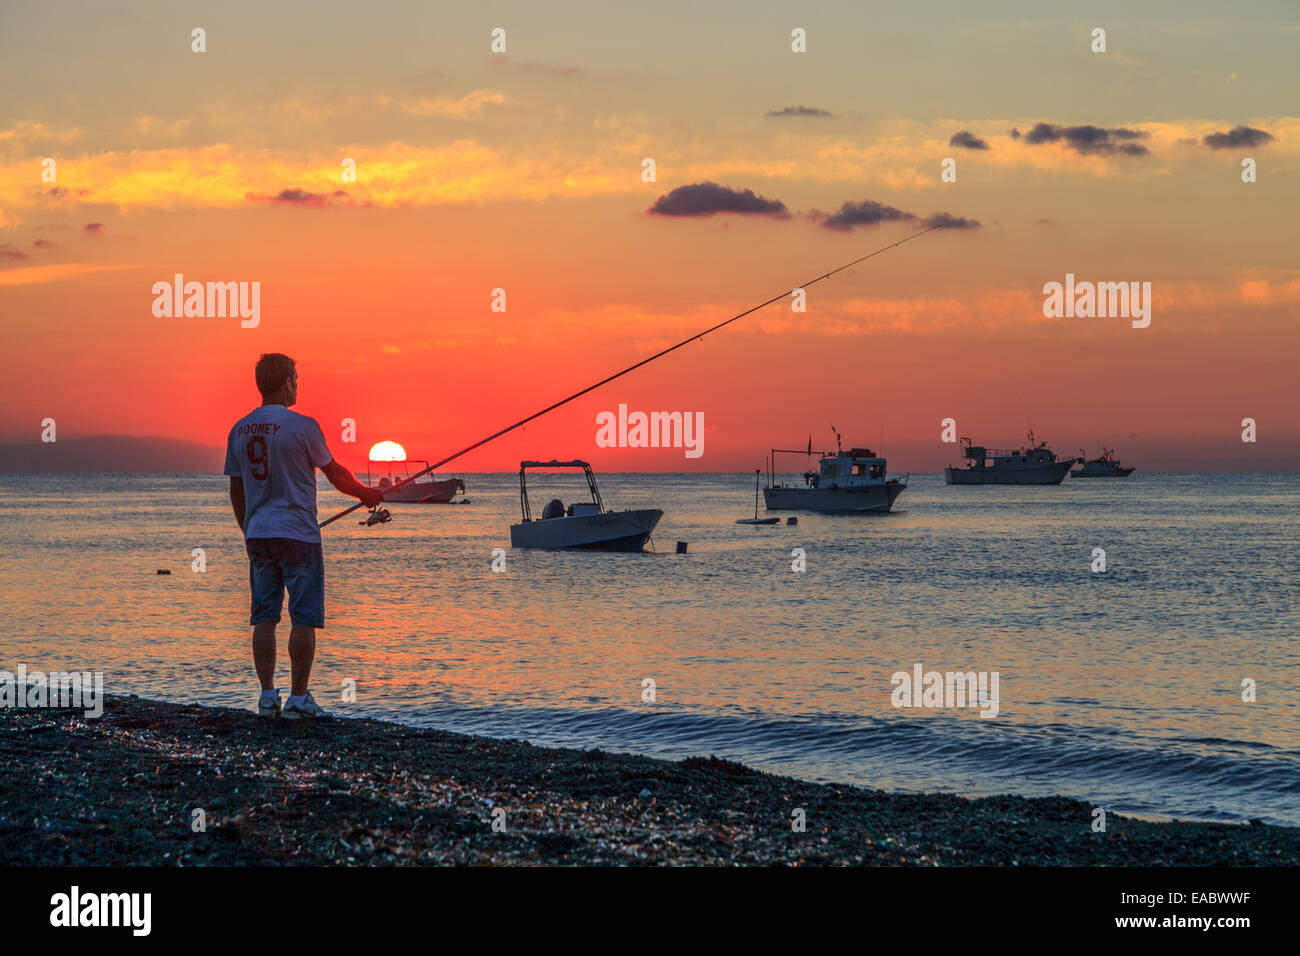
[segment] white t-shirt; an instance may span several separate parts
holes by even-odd
[[[318,423],[281,405],[273,404],[259,407],[237,422],[228,436],[225,475],[242,477],[245,502],[244,534],[248,538],[279,537],[318,543],[321,539],[317,521],[317,489],[315,471],[331,463],[332,458]]]

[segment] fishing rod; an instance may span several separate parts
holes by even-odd
[[[670,353],[725,327],[790,295],[791,291],[787,290],[769,299],[621,370],[522,419],[413,474],[389,487],[384,493],[390,493],[460,457],[598,388]],[[936,224],[858,258],[795,288],[806,288],[849,268],[943,226]],[[362,507],[362,502],[357,503],[321,522],[318,527],[322,528]],[[370,524],[383,522],[383,517],[362,523]]]

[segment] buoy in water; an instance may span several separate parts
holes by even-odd
[[[170,575],[171,571],[167,569],[158,569],[156,572],[157,575]]]
[[[791,516],[787,518],[786,525],[797,525],[798,521],[797,516]]]
[[[684,541],[678,541],[676,544],[676,554],[687,554],[688,543]]]

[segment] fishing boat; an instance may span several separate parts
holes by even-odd
[[[772,449],[770,458],[769,485],[763,490],[767,511],[807,510],[822,513],[856,513],[889,512],[896,498],[907,488],[907,478],[887,478],[886,459],[865,448],[838,449],[834,454],[826,451],[813,452],[810,441],[807,451]],[[774,460],[777,453],[807,455],[819,454],[818,472],[805,472],[802,485],[777,482],[774,476]]]
[[[994,449],[983,446],[973,446],[969,438],[960,438],[963,458],[968,461],[965,467],[947,466],[944,471],[945,483],[949,485],[1004,484],[1055,485],[1062,481],[1075,461],[1073,457],[1061,459],[1042,441],[1036,443],[1032,429],[1028,435],[1028,444],[1020,449]]]
[[[1135,470],[1135,466],[1122,467],[1119,459],[1115,458],[1112,449],[1106,449],[1103,445],[1101,457],[1085,460],[1082,448],[1079,460],[1083,467],[1071,470],[1071,476],[1077,478],[1110,477],[1127,477]]]
[[[582,460],[553,461],[522,461],[520,467],[520,494],[522,522],[511,526],[511,545],[516,548],[579,549],[640,553],[664,513],[658,509],[611,511],[605,508],[591,466]],[[544,508],[539,519],[532,516],[525,474],[529,468],[565,469],[578,467],[584,471],[592,501],[571,504],[566,508],[561,499],[552,499]]]
[[[431,476],[419,477],[393,490],[389,490],[411,475],[420,473],[410,468],[394,468],[394,465],[419,464],[428,467],[428,461],[417,458],[383,462],[388,466],[386,473],[374,476],[367,470],[364,481],[367,485],[384,492],[386,502],[427,503],[450,503],[457,493],[464,494],[465,487],[462,478],[438,478]]]

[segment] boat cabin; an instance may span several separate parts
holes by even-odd
[[[819,462],[819,472],[810,478],[809,484],[815,488],[850,488],[884,484],[886,472],[886,460],[877,456],[871,449],[853,448],[846,451],[840,450],[834,454],[824,453]]]
[[[1029,444],[1019,449],[994,449],[983,446],[972,446],[970,438],[961,438],[962,456],[969,461],[968,467],[977,469],[986,468],[995,468],[1008,470],[1033,467],[1054,463],[1058,460],[1056,454],[1048,448],[1046,442],[1040,441],[1034,446],[1031,432]]]

